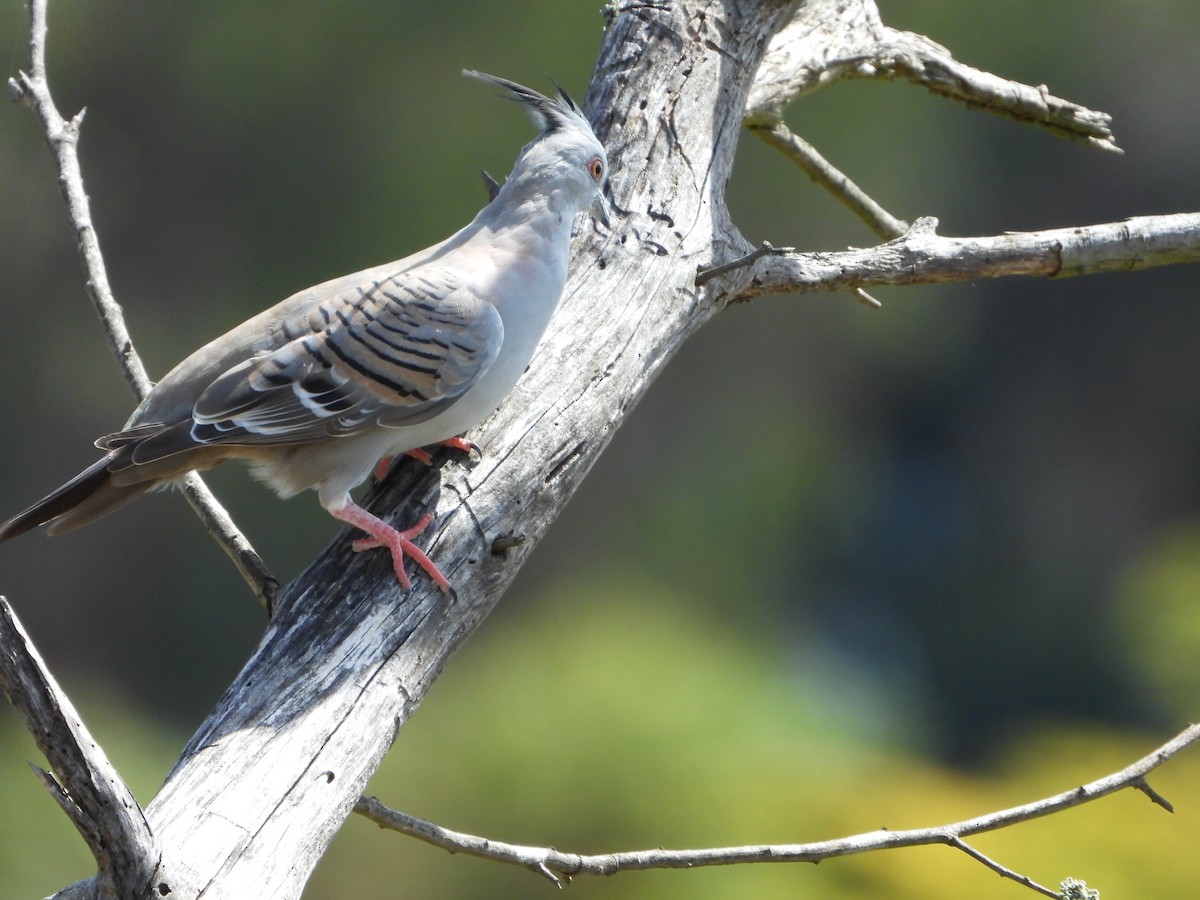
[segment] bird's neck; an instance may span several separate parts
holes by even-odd
[[[557,220],[573,220],[585,200],[579,196],[578,185],[568,175],[567,165],[562,159],[548,158],[527,152],[521,159],[499,191],[491,205],[503,208],[520,208],[522,214]]]
[[[474,223],[480,230],[489,232],[494,240],[521,243],[549,243],[557,250],[565,251],[569,244],[573,220],[578,212],[578,205],[562,190],[539,191],[535,185],[509,180],[492,201],[477,216]]]

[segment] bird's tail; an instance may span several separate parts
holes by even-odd
[[[48,533],[57,534],[91,522],[128,503],[155,486],[154,480],[125,485],[116,485],[112,483],[108,466],[112,458],[106,456],[27,509],[0,525],[0,543],[49,522]]]

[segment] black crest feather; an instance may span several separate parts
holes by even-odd
[[[462,74],[479,80],[497,85],[507,90],[509,99],[525,104],[544,134],[550,133],[570,124],[577,125],[581,123],[590,127],[580,108],[561,86],[555,83],[558,99],[548,97],[533,89],[503,78],[474,70],[465,69]]]

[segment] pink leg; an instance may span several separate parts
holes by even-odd
[[[430,466],[434,463],[431,454],[420,448],[415,448],[406,451],[406,455],[418,460],[426,466]]]
[[[441,442],[440,445],[460,450],[469,454],[473,453],[478,454],[482,452],[476,444],[461,437],[454,437]],[[393,461],[393,457],[383,457],[378,462],[373,473],[373,478],[377,481],[381,481],[387,474]],[[432,465],[433,459],[429,452],[421,448],[415,448],[404,452],[408,455],[428,466]]]
[[[389,456],[381,457],[374,469],[372,476],[375,481],[381,481],[385,478],[389,471],[393,461],[393,457]]]
[[[406,553],[423,569],[444,593],[453,594],[448,581],[427,555],[412,542],[432,521],[432,515],[427,514],[413,527],[401,532],[397,530],[347,499],[342,506],[328,511],[337,519],[365,532],[370,537],[354,541],[353,548],[356,552],[376,547],[385,547],[390,550],[395,573],[402,587],[407,590],[412,586],[404,570],[404,560]]]
[[[480,454],[481,450],[477,445],[461,437],[455,437],[439,442],[439,445],[462,451],[469,454],[473,453]],[[407,455],[412,456],[427,465],[432,465],[432,457],[425,449],[417,448],[406,451]]]

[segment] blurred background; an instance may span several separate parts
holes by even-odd
[[[816,840],[872,829],[932,826],[1055,793],[1127,765],[1195,719],[1200,699],[1200,270],[1192,266],[1056,281],[1040,279],[878,290],[879,312],[843,296],[776,297],[729,309],[693,339],[635,412],[490,620],[457,656],[389,755],[370,790],[404,811],[499,839],[583,851]],[[532,131],[520,113],[459,73],[466,66],[582,96],[603,34],[598,2],[306,3],[303,15],[279,3],[144,4],[55,0],[49,17],[51,85],[65,114],[87,105],[80,155],[112,284],[152,376],[252,313],[311,283],[401,256],[458,228],[484,203],[479,168],[503,175]],[[906,83],[840,83],[793,106],[789,123],[898,217],[938,216],[943,234],[995,234],[1200,209],[1200,5],[1184,0],[1013,0],[987,11],[951,0],[884,0],[885,22],[929,35],[964,61],[1112,114],[1121,157],[952,105]],[[90,528],[51,541],[35,533],[0,547],[0,587],[138,798],[149,802],[185,741],[257,643],[265,617],[179,497],[156,494]],[[93,460],[92,439],[121,425],[133,406],[89,305],[50,158],[28,110],[0,103],[0,379],[9,386],[0,424],[0,515],[15,513]],[[1051,887],[1073,875],[1114,896],[1194,897],[1200,817],[1200,756],[1193,750],[1150,779],[1178,808],[1171,817],[1134,792],[974,841],[983,852]],[[572,897],[1014,898],[1022,889],[943,847],[805,865],[631,874],[573,884]],[[351,818],[311,882],[307,897],[548,897],[553,888],[525,872],[444,853]],[[0,712],[0,896],[40,896],[95,871],[81,841],[26,768],[38,752],[7,704]],[[871,234],[781,157],[746,135],[728,200],[747,238],[815,250],[874,244]],[[336,531],[310,494],[283,504],[233,466],[210,481],[280,578],[292,578]],[[9,75],[27,64],[26,11],[13,2],[0,9]]]

